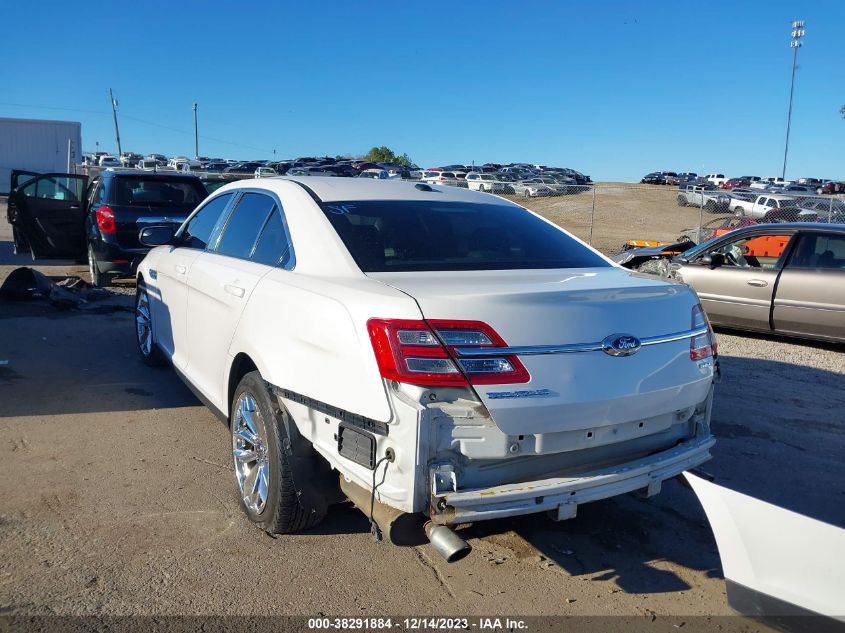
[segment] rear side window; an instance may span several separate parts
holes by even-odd
[[[259,235],[268,217],[275,205],[274,200],[268,196],[256,193],[246,193],[242,197],[230,215],[217,246],[216,253],[239,258],[248,258],[251,254]]]
[[[195,207],[205,198],[207,194],[202,185],[197,180],[162,176],[123,176],[112,179],[110,186],[110,202],[117,205],[126,206],[147,206],[151,207],[182,206]]]
[[[599,267],[611,266],[604,259],[559,229],[516,205],[496,204],[440,203],[433,201],[359,201],[322,203],[322,210],[363,272],[540,269]]]
[[[836,270],[845,270],[845,235],[821,234],[802,234],[800,238],[788,265],[789,268],[802,268]]]
[[[262,231],[251,258],[254,261],[271,266],[288,266],[292,261],[292,254],[288,235],[284,219],[278,207],[274,207]]]
[[[213,198],[200,209],[187,223],[182,232],[182,245],[189,248],[202,249],[207,248],[211,234],[220,216],[225,209],[232,197],[233,193],[226,193]]]

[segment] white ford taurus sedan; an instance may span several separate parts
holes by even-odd
[[[663,481],[709,459],[711,402],[717,369],[714,337],[694,292],[686,285],[652,279],[625,270],[553,224],[514,203],[489,194],[422,183],[312,177],[239,181],[216,190],[174,234],[170,227],[146,226],[140,241],[154,248],[138,268],[136,311],[138,348],[147,364],[169,362],[203,402],[230,426],[238,497],[249,519],[270,533],[289,532],[316,524],[331,504],[347,496],[369,516],[375,532],[401,543],[424,531],[439,552],[452,561],[469,550],[448,525],[546,511],[556,520],[574,517],[579,504],[634,491],[657,494]]]

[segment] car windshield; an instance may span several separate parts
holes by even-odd
[[[175,205],[197,206],[206,196],[206,192],[198,181],[191,179],[176,178],[165,176],[125,176],[115,179],[114,187],[115,191],[114,203],[123,206],[157,206]]]
[[[553,225],[515,205],[495,204],[439,203],[435,201],[351,201],[322,203],[321,207],[361,270],[365,272],[385,272],[577,268],[610,266],[605,260]]]

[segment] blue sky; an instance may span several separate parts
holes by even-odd
[[[490,1],[434,3],[359,0],[355,2],[42,2],[16,2],[3,8],[5,26],[0,42],[0,116],[80,120],[85,150],[116,150],[107,90],[116,92],[123,150],[193,155],[192,102],[199,102],[200,154],[248,159],[320,154],[359,153],[382,143],[411,156],[421,167],[452,163],[524,161],[574,167],[601,180],[635,180],[651,169],[779,176],[781,170],[789,89],[791,20],[805,19],[807,35],[799,56],[788,175],[845,178],[845,121],[837,111],[845,101],[845,2],[834,0],[811,2],[572,2]]]

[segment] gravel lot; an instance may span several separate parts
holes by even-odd
[[[348,506],[337,506],[322,525],[308,533],[271,538],[249,525],[236,506],[227,430],[191,395],[171,370],[146,368],[135,357],[129,287],[88,312],[60,312],[40,303],[0,305],[0,614],[248,614],[445,615],[618,614],[682,623],[682,616],[728,614],[719,558],[707,521],[692,492],[671,481],[656,498],[624,497],[584,506],[575,520],[556,524],[542,516],[482,523],[461,530],[475,550],[466,560],[448,566],[428,547],[400,548],[372,541],[364,515]],[[719,439],[713,460],[704,466],[721,484],[845,527],[845,354],[835,346],[719,333],[724,382],[718,387],[713,425]],[[8,226],[0,222],[0,283],[21,260],[12,256]],[[84,274],[84,267],[60,264],[37,267],[51,275]],[[568,199],[535,201],[550,209]]]

